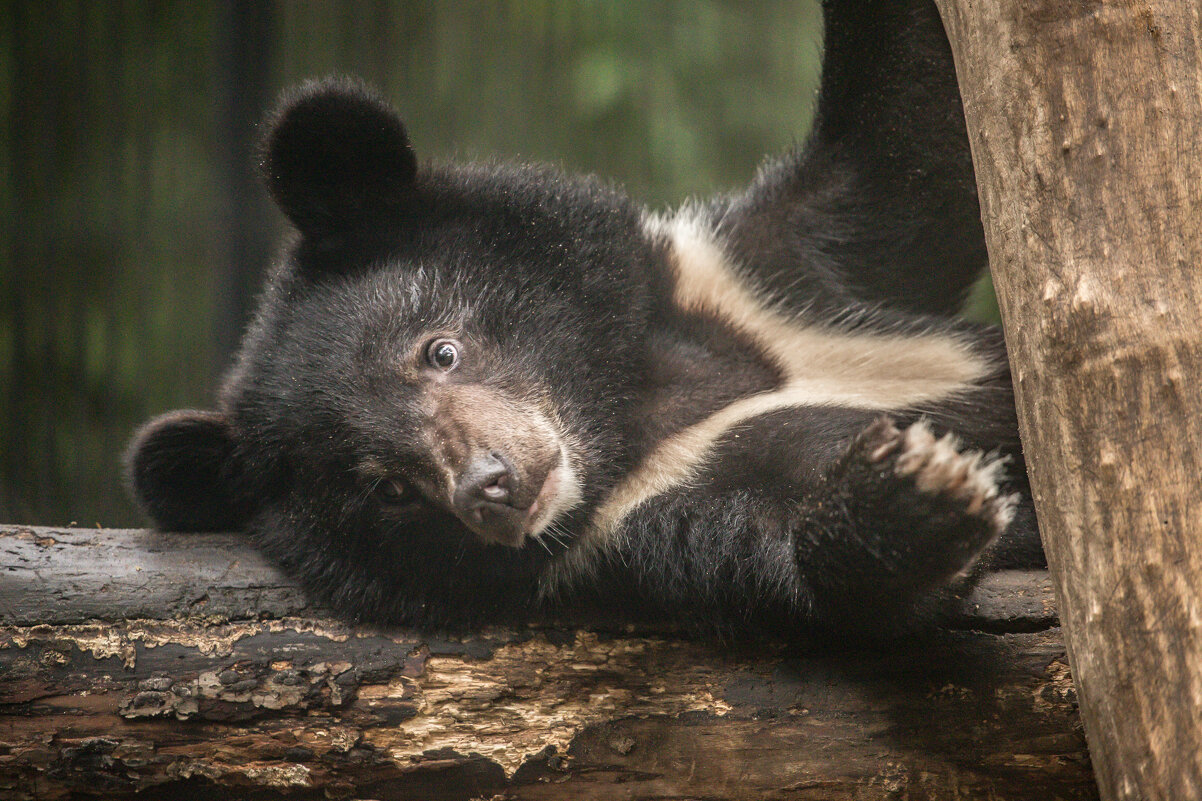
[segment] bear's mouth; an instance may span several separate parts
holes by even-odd
[[[457,513],[463,523],[485,544],[496,544],[518,549],[526,546],[528,539],[536,539],[555,524],[556,519],[579,503],[582,497],[578,479],[567,450],[560,441],[558,445],[558,460],[541,478],[526,476],[532,486],[537,482],[538,489],[530,503],[524,507],[489,503],[487,510],[478,510],[470,514]]]
[[[529,538],[536,538],[552,527],[557,519],[580,503],[582,499],[579,480],[566,449],[561,443],[559,461],[546,476],[539,491],[531,505],[526,509],[522,529],[519,536],[510,543],[511,547],[525,547]]]

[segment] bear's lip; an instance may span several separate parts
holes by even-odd
[[[544,476],[534,499],[527,507],[512,509],[511,525],[484,530],[465,518],[464,522],[483,542],[519,549],[526,546],[527,540],[536,537],[552,524],[561,514],[577,506],[581,501],[581,488],[567,446],[560,440],[558,461]]]
[[[541,521],[537,518],[546,509],[554,507],[554,503],[557,499],[563,473],[563,460],[562,455],[560,461],[546,476],[536,497],[526,511],[523,529],[523,535],[533,535],[538,533],[545,524],[551,520]]]
[[[517,549],[524,547],[528,538],[537,535],[558,513],[558,503],[563,476],[567,471],[564,467],[566,457],[561,450],[559,462],[543,477],[538,493],[529,506],[512,510],[511,525],[489,529],[482,529],[469,520],[463,520],[481,540],[487,543],[496,544]]]

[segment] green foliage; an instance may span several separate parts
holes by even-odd
[[[989,273],[985,272],[973,286],[965,303],[963,314],[965,318],[978,322],[1000,325],[1001,320],[993,285]]]
[[[779,152],[805,133],[817,85],[820,45],[818,4],[656,2],[511,3],[430,4],[367,20],[352,7],[302,3],[281,5],[280,85],[308,75],[347,71],[365,75],[384,90],[403,112],[419,155],[428,158],[510,158],[542,160],[615,178],[636,196],[654,204],[677,201],[690,194],[732,187],[746,181],[763,154]],[[322,39],[311,38],[314,30],[327,31]]]

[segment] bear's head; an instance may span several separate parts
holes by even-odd
[[[415,623],[469,622],[529,602],[536,573],[564,546],[562,532],[577,525],[635,457],[632,445],[644,366],[655,248],[643,232],[640,209],[615,190],[545,168],[507,165],[419,166],[400,120],[388,105],[355,81],[332,79],[303,86],[285,98],[263,143],[262,163],[269,190],[298,233],[271,279],[214,411],[177,411],[152,420],[136,435],[127,459],[135,496],[161,529],[172,530],[243,529],[323,598],[350,615]]]

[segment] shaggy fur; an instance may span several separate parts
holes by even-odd
[[[170,413],[143,426],[128,452],[131,481],[140,503],[163,529],[239,528],[301,580],[311,592],[350,617],[426,626],[471,626],[596,604],[633,616],[671,616],[728,635],[852,626],[872,633],[921,620],[953,586],[984,565],[1031,563],[1040,558],[1020,452],[1003,345],[998,331],[949,319],[985,261],[971,166],[950,54],[934,8],[925,1],[829,0],[819,120],[806,146],[766,166],[746,191],[657,218],[606,184],[541,167],[509,164],[419,165],[395,111],[357,81],[333,79],[306,84],[284,97],[263,146],[263,167],[270,191],[299,234],[270,281],[215,411]]]

